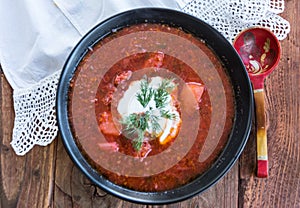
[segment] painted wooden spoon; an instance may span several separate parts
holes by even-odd
[[[264,80],[275,68],[278,64],[280,59],[281,47],[279,41],[273,33],[267,29],[259,27],[254,27],[245,30],[240,33],[235,39],[233,44],[235,48],[239,54],[247,70],[254,89],[254,94],[256,114],[257,134],[257,177],[268,177],[268,164],[267,143],[267,139],[266,118],[264,110],[265,106],[264,99]]]

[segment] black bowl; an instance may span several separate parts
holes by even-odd
[[[194,17],[184,13],[167,9],[149,8],[137,9],[118,14],[106,20],[95,27],[86,35],[82,39],[77,45],[71,53],[64,66],[58,87],[57,100],[57,114],[59,127],[64,145],[71,158],[83,173],[94,183],[104,190],[114,195],[123,199],[138,203],[151,204],[163,204],[177,202],[189,198],[206,190],[213,185],[226,174],[238,158],[242,151],[247,141],[251,127],[253,104],[252,91],[251,84],[244,66],[239,56],[229,42],[216,30],[204,22]],[[112,33],[113,31],[127,26],[145,22],[168,24],[182,29],[191,33],[203,40],[215,53],[224,66],[231,81],[235,96],[235,115],[233,127],[227,144],[214,164],[207,171],[191,182],[181,187],[172,190],[161,192],[139,192],[116,185],[106,179],[93,169],[81,153],[75,142],[72,134],[68,117],[68,95],[70,82],[79,63],[90,48],[102,38]]]

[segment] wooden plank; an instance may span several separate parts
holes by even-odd
[[[269,168],[270,177],[266,179],[259,179],[250,173],[248,162],[252,160],[253,155],[249,151],[241,158],[241,173],[242,177],[240,193],[240,207],[300,207],[300,147],[299,138],[300,132],[299,128],[300,118],[300,93],[299,89],[300,83],[300,72],[299,68],[300,62],[300,51],[298,38],[300,34],[300,29],[298,25],[300,6],[300,1],[286,1],[286,8],[282,16],[291,23],[291,32],[286,40],[282,41],[282,56],[281,61],[278,67],[266,81],[266,102],[267,116],[269,121],[268,132]],[[251,141],[252,148],[256,148]],[[250,140],[256,140],[253,136]]]
[[[21,157],[16,155],[10,145],[12,134],[14,116],[12,96],[12,90],[7,81],[1,72],[1,79],[0,83],[1,89],[1,112],[0,116],[1,120],[1,134],[0,143],[1,147],[0,160],[1,181],[0,186],[0,203],[3,208],[18,207],[49,207],[52,202],[52,198],[54,162],[55,143],[47,147],[36,147],[25,156]]]
[[[41,147],[37,146],[29,152],[26,156],[26,166],[25,171],[24,178],[18,199],[17,207],[37,207],[35,208],[44,207],[49,207],[52,205],[53,195],[54,169],[54,162],[55,142],[47,147]]]
[[[0,193],[1,191],[0,199],[1,203],[0,204],[4,207],[14,207],[16,206],[20,188],[24,179],[25,159],[16,157],[10,145],[11,137],[12,139],[13,120],[14,116],[12,96],[12,90],[4,77],[3,73],[1,73],[0,83],[1,91],[1,110],[0,114],[1,122],[1,132],[0,141],[1,149],[0,156],[1,184]]]

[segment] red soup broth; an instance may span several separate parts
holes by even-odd
[[[179,28],[161,24],[153,24],[145,23],[127,27],[115,32],[96,43],[81,60],[71,81],[69,96],[69,118],[73,134],[77,144],[84,156],[95,170],[113,183],[133,190],[149,192],[170,190],[188,183],[206,171],[216,160],[227,142],[232,128],[234,115],[234,95],[231,83],[221,63],[212,50],[201,40]],[[148,141],[146,151],[136,151],[133,147],[131,141],[123,133],[118,121],[117,105],[132,81],[141,79],[145,77],[163,77],[172,78],[176,84],[176,106],[182,121],[176,136],[163,145],[156,139]],[[202,87],[202,91],[185,90],[188,83],[196,83]]]

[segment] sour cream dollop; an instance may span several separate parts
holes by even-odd
[[[174,94],[176,90],[176,85],[173,81],[174,86],[175,86],[172,92],[167,95],[165,103],[163,109],[156,107],[156,103],[153,96],[149,102],[145,107],[139,102],[137,98],[137,94],[141,92],[141,84],[142,80],[137,80],[130,83],[128,88],[125,92],[123,96],[118,103],[117,110],[123,119],[133,113],[138,114],[142,114],[150,111],[158,118],[157,122],[160,124],[160,129],[155,131],[149,122],[149,126],[146,131],[151,135],[155,135],[159,140],[160,143],[163,144],[167,143],[178,135],[181,124],[181,119],[180,114],[176,106],[176,101],[177,103],[176,96]],[[149,78],[149,85],[153,90],[157,90],[162,83],[164,78],[157,76],[155,77]],[[169,112],[169,114],[172,114],[172,118],[166,118],[161,115],[161,110]]]

